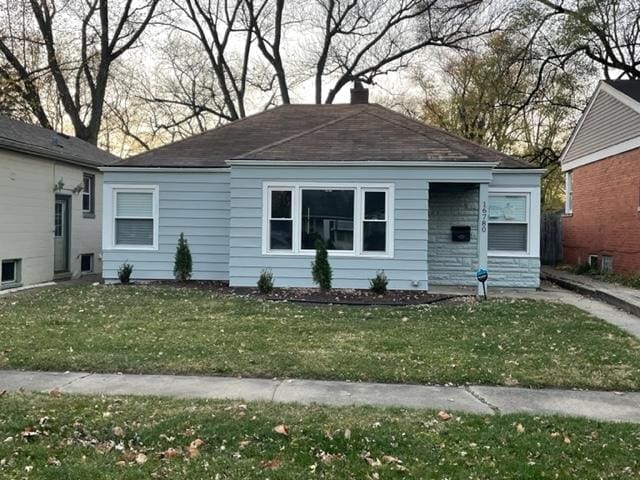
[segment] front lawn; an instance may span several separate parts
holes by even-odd
[[[432,411],[388,409],[357,407],[341,408],[213,401],[178,401],[154,398],[65,396],[54,398],[40,394],[6,394],[0,397],[0,478],[75,479],[254,479],[348,478],[527,479],[541,478],[610,479],[638,478],[640,474],[640,426],[555,417],[452,415],[448,420]]]
[[[81,370],[111,372],[243,375],[263,377],[289,377],[394,382],[516,385],[632,389],[640,389],[640,342],[622,331],[569,306],[533,301],[500,300],[414,308],[312,307],[247,299],[188,288],[140,286],[125,287],[97,285],[41,290],[0,298],[0,367],[51,370]]]

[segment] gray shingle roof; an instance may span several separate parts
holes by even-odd
[[[51,130],[0,115],[0,148],[29,153],[46,158],[54,159],[84,166],[97,167],[110,164],[120,160],[120,158],[78,138],[60,134]]]
[[[349,161],[411,161],[498,162],[500,168],[534,168],[531,164],[474,143],[412,119],[376,104],[356,105],[343,104],[339,105],[290,105],[278,107],[228,124],[199,135],[120,161],[117,166],[160,167],[225,167],[228,160],[258,161],[263,160],[294,161],[309,161],[325,163],[337,163]]]
[[[639,102],[640,102],[640,80],[634,80],[628,79],[626,80],[605,80],[606,83],[611,86],[628,96]]]

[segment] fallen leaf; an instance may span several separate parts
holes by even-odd
[[[201,447],[205,443],[202,439],[198,438],[191,442],[190,447],[190,448],[194,448],[197,449]]]
[[[264,468],[265,469],[275,470],[281,467],[282,463],[282,461],[276,458],[269,460],[262,460],[260,463],[260,467]]]
[[[442,410],[437,413],[437,417],[441,420],[443,421],[447,421],[451,419],[451,415],[447,412],[443,410]]]
[[[136,458],[136,454],[134,451],[130,450],[126,450],[122,452],[120,459],[121,461],[130,462],[134,461]]]
[[[347,441],[348,440],[351,438],[351,430],[347,428],[344,432],[344,437]]]
[[[563,440],[565,444],[571,444],[571,440],[569,436],[567,435],[565,435]]]
[[[0,396],[5,396],[3,395],[7,394],[7,390],[1,390],[0,392]]]
[[[283,424],[280,424],[273,428],[273,431],[277,433],[285,436],[289,436],[289,427]]]
[[[521,423],[517,423],[516,426],[516,431],[519,433],[523,433],[525,432],[525,428]]]
[[[26,440],[30,440],[34,439],[41,434],[40,433],[39,431],[33,427],[26,427],[21,433],[22,438]]]
[[[140,453],[136,456],[135,460],[137,464],[142,465],[146,463],[147,461],[147,457],[145,454],[141,453]]]
[[[177,450],[173,448],[170,448],[159,454],[160,458],[165,459],[171,459],[175,458],[179,455]]]
[[[242,449],[246,448],[251,442],[250,440],[244,440],[239,443],[239,448]]]
[[[119,426],[115,426],[114,428],[113,426],[112,432],[115,436],[120,437],[124,436],[124,432],[122,428]]]
[[[199,456],[200,453],[197,447],[190,446],[187,450],[186,457],[190,459],[193,459]]]
[[[402,462],[401,460],[396,457],[388,455],[384,455],[382,458],[382,462],[388,464],[392,463],[395,464],[401,464]]]
[[[47,464],[49,465],[58,467],[61,466],[61,462],[57,459],[54,457],[49,457],[47,460]]]
[[[56,398],[58,398],[62,396],[62,392],[59,387],[54,387],[49,393],[50,396]]]

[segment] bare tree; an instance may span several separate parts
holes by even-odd
[[[636,0],[536,0],[543,9],[539,13],[547,25],[543,33],[550,51],[557,56],[572,57],[576,55],[583,55],[602,67],[607,78],[617,77],[640,78],[640,3]]]
[[[122,0],[110,3],[106,0],[65,1],[59,0],[13,0],[12,4],[18,8],[8,8],[2,13],[0,33],[0,50],[11,70],[6,72],[15,74],[21,80],[20,93],[42,126],[52,127],[35,78],[44,71],[51,76],[56,88],[56,95],[74,129],[76,136],[95,144],[99,136],[111,67],[123,54],[136,45],[155,13],[159,0]],[[41,47],[44,60],[40,65],[31,64],[28,57],[21,53],[24,49]],[[77,25],[77,30],[73,30],[69,25]],[[18,30],[13,25],[21,25]]]
[[[224,109],[216,108],[219,117],[228,120],[234,120],[246,116],[245,102],[252,43],[252,32],[248,25],[244,4],[245,0],[216,1],[202,0],[172,0],[174,7],[184,16],[173,19],[170,27],[196,39],[205,53],[216,81],[216,89],[220,94],[224,104]],[[232,60],[239,41],[241,44],[240,61],[236,62]],[[186,25],[182,21],[183,17],[187,20]]]
[[[320,52],[315,67],[315,95],[317,103],[321,103],[323,96],[323,83],[329,79],[331,86],[323,102],[332,104],[338,92],[356,78],[372,83],[379,76],[407,68],[413,55],[429,47],[462,48],[469,40],[497,30],[501,22],[501,15],[487,15],[488,5],[479,0],[316,0],[323,14]]]

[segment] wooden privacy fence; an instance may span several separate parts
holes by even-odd
[[[563,261],[562,235],[562,212],[543,212],[541,219],[541,224],[540,237],[541,241],[540,250],[541,263],[544,265],[555,265]]]

